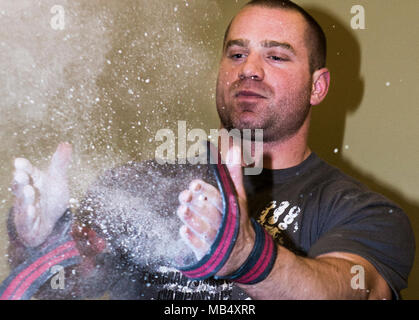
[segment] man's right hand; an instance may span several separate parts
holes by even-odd
[[[69,204],[69,193],[67,177],[67,170],[71,160],[72,146],[67,143],[61,143],[52,157],[51,162],[47,170],[42,171],[32,165],[27,159],[21,158],[16,158],[14,164],[15,168],[12,189],[15,196],[14,207],[14,221],[17,233],[19,237],[27,247],[35,247],[43,243],[51,233],[56,223],[65,212]]]

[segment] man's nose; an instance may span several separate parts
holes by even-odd
[[[259,56],[255,54],[249,54],[246,59],[243,63],[239,72],[239,77],[241,80],[248,79],[256,80],[261,81],[264,79],[264,75],[265,75],[261,60]]]

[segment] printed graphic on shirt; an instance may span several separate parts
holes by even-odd
[[[156,286],[159,288],[156,299],[159,300],[230,300],[232,297],[232,283],[211,279],[198,281],[189,279],[173,268],[163,267],[159,267],[156,273],[144,273],[141,278],[148,287]]]
[[[286,245],[286,240],[284,236],[284,231],[291,232],[297,232],[299,228],[297,218],[301,214],[301,209],[299,206],[293,205],[288,201],[271,201],[261,212],[259,216],[258,221],[268,232],[274,239],[278,244],[282,245]]]

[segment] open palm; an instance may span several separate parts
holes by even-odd
[[[15,196],[14,207],[14,221],[19,238],[24,242],[26,246],[35,247],[43,243],[51,233],[56,223],[68,207],[69,199],[69,193],[67,177],[67,170],[71,160],[72,146],[67,143],[60,143],[52,157],[49,167],[45,170],[40,170],[32,165],[27,159],[21,158],[15,159],[15,168],[13,186],[12,190]]]

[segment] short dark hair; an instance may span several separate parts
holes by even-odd
[[[298,12],[304,17],[308,25],[307,31],[305,36],[307,47],[309,50],[309,59],[310,71],[311,73],[326,66],[327,42],[325,34],[322,28],[316,20],[306,11],[301,7],[293,2],[288,0],[252,0],[243,7],[252,6],[256,6],[279,9],[290,10]],[[227,37],[229,33],[233,18],[226,30],[224,37],[224,42],[223,47],[225,47]]]

